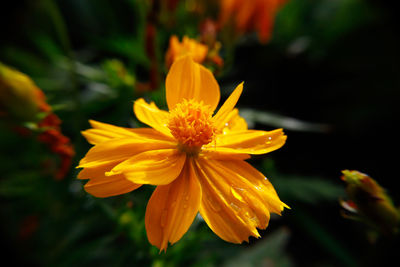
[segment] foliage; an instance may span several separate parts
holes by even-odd
[[[385,188],[395,204],[400,202],[396,186],[397,158],[393,156],[393,148],[399,144],[395,129],[398,113],[400,57],[398,51],[400,42],[395,25],[398,19],[394,7],[388,2],[352,0],[291,0],[278,12],[272,37],[268,44],[261,44],[254,31],[232,38],[228,30],[217,36],[222,45],[219,53],[225,62],[223,68],[211,65],[222,87],[223,99],[231,92],[234,84],[244,81],[244,92],[240,104],[241,114],[253,128],[265,130],[282,126],[289,138],[285,147],[263,159],[256,157],[249,160],[271,180],[282,200],[292,208],[279,217],[273,217],[267,230],[261,232],[263,237],[240,245],[229,244],[216,237],[199,216],[182,240],[162,254],[148,243],[144,226],[145,207],[153,189],[148,186],[127,195],[101,199],[93,198],[83,190],[83,182],[76,179],[79,170],[73,168],[90,148],[79,132],[89,127],[88,118],[126,127],[143,126],[131,113],[133,100],[141,97],[153,101],[161,108],[166,108],[164,82],[167,71],[165,56],[171,35],[198,38],[204,14],[218,20],[218,8],[213,1],[181,0],[174,11],[170,11],[162,4],[157,21],[150,20],[153,1],[135,0],[114,1],[42,0],[12,3],[5,15],[0,18],[0,61],[28,75],[45,94],[52,109],[62,120],[61,129],[74,146],[76,154],[67,176],[62,180],[53,179],[59,161],[45,145],[36,141],[40,133],[32,129],[28,135],[17,133],[0,111],[0,201],[2,256],[17,265],[40,266],[255,266],[271,265],[278,266],[382,266],[394,259],[399,243],[398,236],[378,238],[371,244],[365,228],[356,222],[348,221],[340,215],[339,198],[344,196],[344,185],[339,179],[341,169],[358,169],[370,174]],[[153,23],[157,31],[152,53],[146,41],[146,25]]]

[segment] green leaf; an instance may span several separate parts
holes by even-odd
[[[334,234],[332,234],[309,214],[299,208],[296,208],[296,216],[298,224],[318,243],[325,249],[334,256],[335,256],[337,260],[341,262],[341,266],[357,266],[356,261],[353,257],[351,251],[347,250],[343,244],[335,238]]]
[[[105,50],[125,57],[129,59],[133,62],[137,64],[142,64],[146,66],[149,64],[149,60],[146,55],[144,47],[143,41],[130,37],[118,36],[120,37],[115,37],[103,40],[96,40],[96,43]]]
[[[286,267],[293,266],[290,258],[285,252],[285,248],[288,242],[290,235],[289,230],[285,228],[281,228],[265,237],[254,245],[246,249],[243,249],[238,255],[234,256],[224,263],[223,266],[228,267],[240,267],[263,266],[267,266]]]
[[[273,183],[279,194],[282,199],[287,199],[305,202],[305,203],[314,204],[318,203],[322,201],[337,201],[340,197],[344,195],[344,189],[341,185],[334,183],[331,181],[320,177],[316,177],[288,176],[286,177],[281,175],[278,179],[274,179]]]
[[[289,117],[276,114],[270,112],[251,109],[241,109],[240,114],[246,121],[249,125],[250,129],[256,123],[264,124],[265,125],[297,131],[316,132],[328,132],[331,128],[328,124],[324,124],[308,122]]]

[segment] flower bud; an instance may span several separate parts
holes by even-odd
[[[343,170],[342,180],[346,183],[346,190],[349,201],[342,201],[342,207],[356,215],[356,218],[371,226],[381,233],[386,235],[397,234],[400,221],[400,213],[394,206],[392,201],[383,188],[373,179],[367,175],[354,170]]]
[[[13,119],[23,122],[30,122],[37,121],[40,108],[39,99],[42,92],[36,86],[32,80],[26,75],[8,67],[0,63],[0,110],[6,113],[6,115]]]

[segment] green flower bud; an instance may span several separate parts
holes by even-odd
[[[394,206],[392,201],[385,191],[374,179],[363,173],[353,170],[343,170],[342,180],[346,183],[346,190],[349,200],[346,202],[342,202],[342,206],[349,211],[357,213],[357,219],[371,226],[381,233],[387,235],[391,235],[397,233],[398,231],[400,220],[400,216],[399,212]]]
[[[40,110],[40,104],[38,100],[40,89],[38,89],[32,80],[26,75],[8,67],[0,63],[0,110],[12,119],[23,122],[30,122],[37,121],[37,116]]]

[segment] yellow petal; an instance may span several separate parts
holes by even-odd
[[[280,200],[273,186],[269,181],[263,174],[253,167],[248,163],[244,161],[224,161],[223,165],[242,178],[251,185],[252,189],[256,190],[255,194],[259,194],[263,199],[263,203],[267,206],[269,211],[280,215],[282,210],[286,207],[286,208],[290,208]]]
[[[188,100],[193,99],[199,102],[203,101],[204,104],[209,105],[213,111],[214,111],[218,104],[220,97],[220,91],[219,86],[212,73],[207,69],[201,65],[193,61],[190,56],[183,56],[175,61],[172,65],[166,79],[166,97],[169,110],[174,109],[175,105],[179,103],[184,99]]]
[[[160,110],[152,101],[149,105],[142,97],[134,102],[134,112],[137,118],[142,122],[148,125],[154,129],[168,136],[171,136],[170,130],[167,126],[169,118],[169,113],[166,111]]]
[[[264,229],[268,226],[270,216],[270,212],[274,212],[271,207],[279,206],[279,213],[283,208],[284,204],[280,201],[275,192],[271,190],[270,184],[266,183],[264,177],[260,180],[258,176],[254,174],[254,169],[243,161],[222,161],[198,159],[197,164],[197,171],[203,193],[202,201],[200,205],[200,212],[202,216],[211,229],[220,237],[228,242],[237,243],[248,241],[249,236],[260,237],[257,228]]]
[[[232,110],[232,111],[228,113],[225,124],[223,126],[223,132],[224,134],[228,133],[232,131],[244,131],[248,130],[248,127],[246,122],[243,117],[240,116],[237,108],[236,108]]]
[[[218,135],[216,141],[209,144],[203,147],[202,149],[210,153],[215,152],[230,154],[263,154],[268,153],[277,149],[283,146],[287,138],[281,129],[271,131],[266,131],[250,130],[238,132],[230,132],[226,134]]]
[[[149,138],[129,138],[113,139],[98,144],[91,148],[85,156],[80,162],[78,168],[94,167],[114,162],[116,164],[129,158],[139,153],[150,150],[173,148],[177,146],[174,142]]]
[[[236,88],[221,107],[218,111],[214,117],[216,129],[222,129],[229,120],[231,112],[234,108],[243,90],[243,82],[236,87]]]
[[[155,130],[150,128],[139,128],[135,129],[120,127],[91,120],[89,122],[93,128],[88,130],[82,131],[82,135],[88,140],[88,142],[94,145],[113,139],[129,137],[136,138],[152,138],[164,140],[174,140],[171,138],[169,138]]]
[[[111,132],[95,129],[89,129],[87,130],[81,132],[81,133],[86,139],[90,144],[94,145],[107,141],[111,139],[117,138],[121,138],[121,135]]]
[[[144,184],[161,185],[168,184],[175,180],[181,172],[186,159],[186,153],[181,153],[176,149],[164,149],[162,150],[155,150],[143,152],[121,163],[112,169],[107,175],[113,175],[121,173],[129,180],[138,184]]]
[[[129,136],[130,134],[130,128],[126,128],[113,125],[93,120],[89,120],[90,125],[95,129],[102,130],[106,132],[109,132],[121,137],[124,136]]]
[[[170,184],[157,187],[150,199],[147,206],[145,218],[145,223],[147,234],[149,241],[152,245],[157,246],[160,250],[166,250],[168,243],[174,244],[185,234],[192,223],[198,211],[201,198],[201,188],[190,161],[188,161],[178,178]]]
[[[199,157],[205,158],[206,159],[225,160],[245,160],[250,158],[250,155],[245,153],[239,154],[241,153],[236,153],[234,154],[229,151],[218,151],[214,149],[209,149],[203,148],[200,152]]]
[[[86,191],[96,197],[101,197],[101,198],[113,196],[127,193],[132,191],[140,187],[140,184],[135,184],[130,181],[126,180],[123,175],[105,176],[105,172],[109,171],[114,165],[113,164],[109,164],[100,167],[92,168],[86,168],[81,171],[78,176],[79,179],[91,179],[85,185],[84,187]]]

